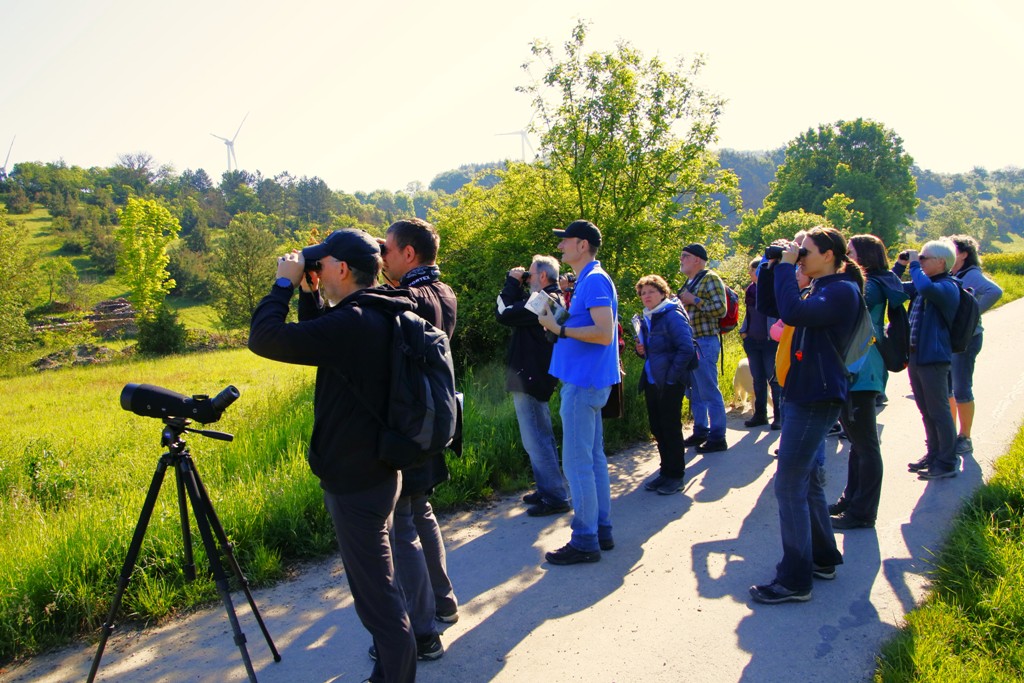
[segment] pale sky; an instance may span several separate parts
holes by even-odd
[[[588,48],[608,51],[619,39],[666,61],[703,53],[708,61],[699,83],[728,100],[719,126],[719,147],[758,151],[782,146],[810,127],[841,119],[872,118],[895,130],[919,166],[943,173],[1024,165],[1024,138],[1020,131],[1024,61],[1024,3],[1019,0],[864,0],[842,3],[813,0],[725,0],[697,3],[644,0],[521,0],[501,7],[473,0],[354,2],[177,0],[163,3],[116,0],[0,0],[0,45],[6,58],[0,73],[0,163],[16,135],[8,169],[20,161],[64,162],[85,167],[114,165],[120,153],[143,151],[178,170],[204,168],[217,183],[227,164],[225,146],[210,133],[230,138],[249,113],[234,145],[240,168],[272,176],[286,170],[294,175],[321,176],[334,190],[397,190],[463,164],[521,157],[519,137],[496,134],[523,129],[532,115],[528,97],[514,90],[529,78],[522,68],[534,38],[564,44],[578,16],[592,21]]]

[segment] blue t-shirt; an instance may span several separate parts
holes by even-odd
[[[565,324],[567,328],[593,326],[594,322],[589,309],[600,307],[611,307],[613,315],[613,338],[610,345],[602,345],[570,338],[559,339],[555,345],[549,372],[563,382],[582,387],[601,388],[620,383],[618,351],[617,296],[614,283],[596,260],[587,264],[579,274],[569,309],[569,317]]]

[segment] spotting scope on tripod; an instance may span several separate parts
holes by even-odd
[[[221,558],[221,553],[242,589],[276,663],[281,659],[254,601],[247,578],[243,574],[190,453],[183,437],[186,432],[231,442],[233,435],[210,430],[194,429],[188,426],[194,421],[206,424],[218,421],[224,411],[240,396],[235,386],[229,386],[214,397],[203,395],[186,396],[154,385],[129,383],[123,388],[120,398],[121,407],[141,416],[160,418],[164,424],[160,443],[168,449],[159,459],[122,568],[114,598],[102,630],[98,647],[87,681],[93,683],[108,638],[114,628],[114,620],[137,559],[167,468],[173,467],[176,477],[177,495],[184,548],[183,572],[187,580],[194,580],[196,576],[188,509],[190,503],[221,601],[224,606],[249,679],[256,683],[256,678],[230,595],[227,576]]]

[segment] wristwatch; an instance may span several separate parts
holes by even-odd
[[[566,327],[564,324],[560,326],[559,334],[559,338],[564,339],[566,338]]]
[[[283,288],[293,288],[294,286],[289,278],[285,277],[278,277],[275,282],[275,286]]]

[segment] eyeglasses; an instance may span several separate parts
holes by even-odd
[[[920,255],[918,258],[919,261],[923,261],[931,259],[936,259],[937,257],[926,255]]]

